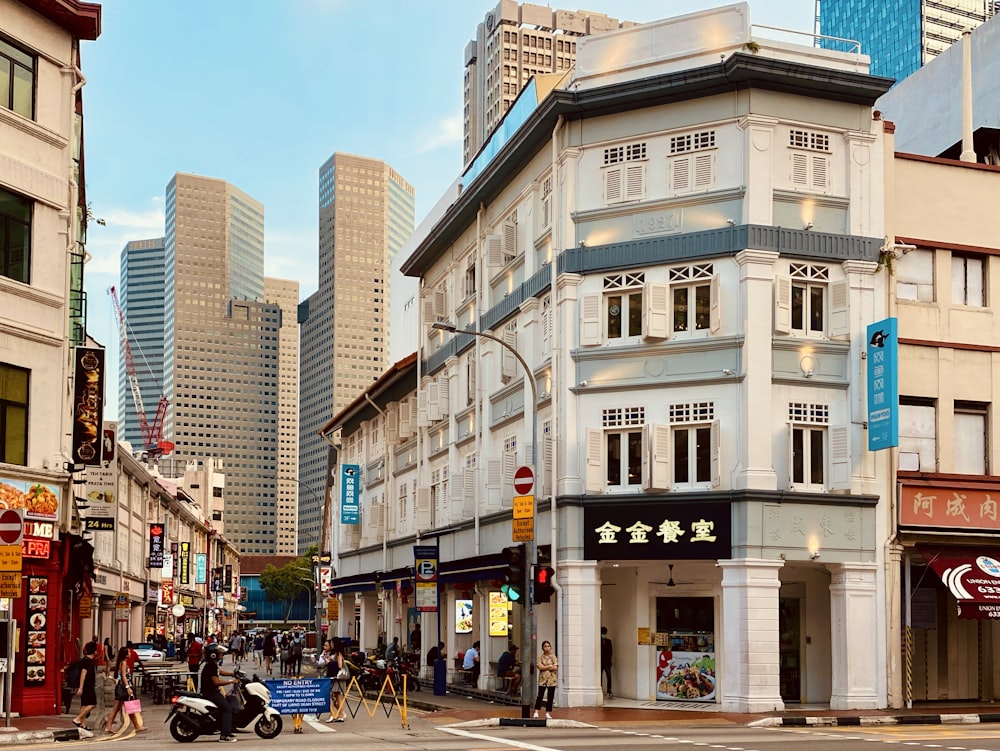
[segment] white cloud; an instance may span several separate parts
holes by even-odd
[[[422,138],[417,139],[417,143],[423,144],[417,149],[416,153],[426,153],[444,147],[462,143],[464,135],[464,128],[462,116],[458,115],[439,120],[429,131],[424,133]]]
[[[87,250],[91,257],[87,267],[87,272],[109,273],[117,277],[119,273],[120,254],[126,243],[130,241],[162,237],[164,233],[164,211],[161,205],[143,211],[137,211],[125,208],[116,208],[106,212],[97,212],[98,217],[105,221],[104,227],[92,221],[88,226],[88,237]]]

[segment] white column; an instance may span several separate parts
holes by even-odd
[[[750,115],[740,119],[739,126],[745,130],[746,172],[745,185],[752,186],[752,190],[748,190],[743,205],[742,223],[769,225],[773,224],[774,144],[774,130],[780,121],[775,119],[758,115]]]
[[[596,561],[560,561],[557,570],[557,580],[560,586],[562,620],[558,642],[559,678],[557,700],[559,707],[594,706],[602,704],[599,654],[600,632],[600,573]],[[551,624],[540,622],[538,626],[538,643],[535,654],[530,656],[532,661],[536,660],[541,642],[547,639],[556,644]]]
[[[744,332],[743,357],[744,376],[742,380],[740,397],[745,415],[738,427],[742,435],[739,448],[739,463],[733,479],[734,489],[776,490],[777,478],[774,469],[772,440],[760,440],[754,431],[756,427],[772,424],[774,406],[772,402],[772,325],[774,266],[779,253],[769,251],[743,250],[735,256],[740,268],[740,284],[743,293],[733,296],[743,300],[740,310]]]
[[[876,585],[877,567],[876,563],[840,563],[826,565],[832,574],[830,589],[831,595],[831,644],[832,676],[831,709],[869,709],[886,707],[886,700],[880,697],[877,689],[879,674],[877,667],[879,630],[877,589]]]
[[[716,634],[716,653],[717,680],[721,680],[723,711],[756,713],[783,710],[784,704],[780,696],[779,673],[779,571],[783,564],[782,560],[749,559],[719,560],[718,565],[723,569],[722,592],[722,617],[718,630],[722,631],[721,654],[719,650],[719,633]]]

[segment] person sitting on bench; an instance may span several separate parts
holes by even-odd
[[[480,658],[479,653],[480,645],[480,641],[478,640],[465,652],[462,666],[463,670],[470,671],[470,677],[471,681],[474,685],[478,685],[478,681],[480,673]]]

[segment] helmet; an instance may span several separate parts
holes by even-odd
[[[226,647],[218,643],[214,643],[207,646],[204,650],[206,657],[213,657],[217,659],[225,655],[228,651]]]

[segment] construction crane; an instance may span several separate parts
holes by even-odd
[[[174,443],[162,439],[163,422],[169,402],[165,395],[160,396],[157,410],[152,425],[148,421],[145,410],[127,332],[127,326],[115,287],[111,286],[109,292],[113,303],[120,332],[121,347],[125,360],[126,370],[144,444],[143,448],[148,458],[154,460],[160,456],[172,452]]]

